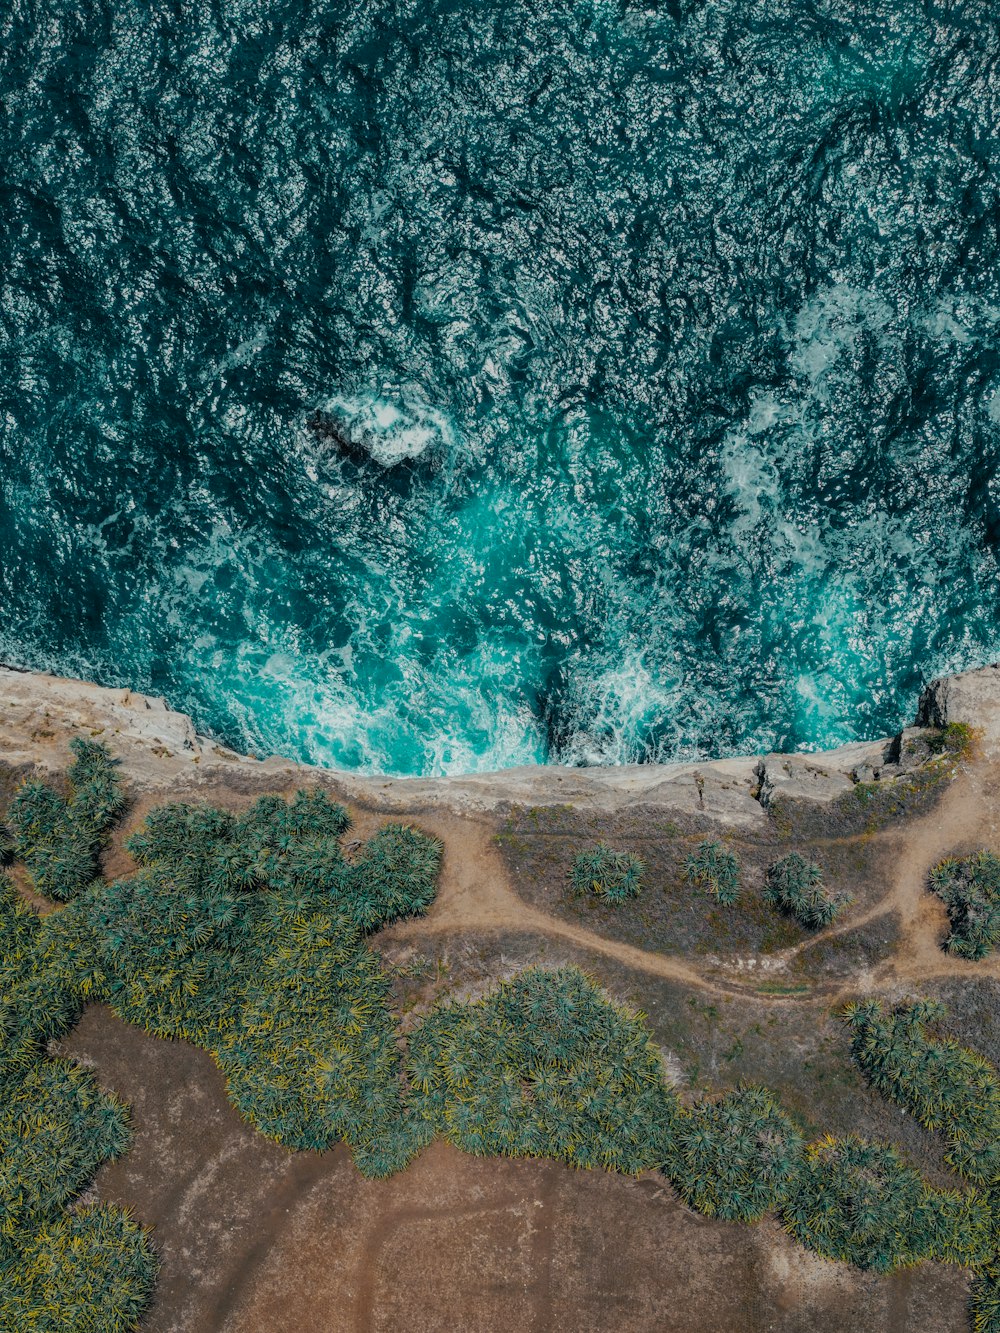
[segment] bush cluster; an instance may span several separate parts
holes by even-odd
[[[609,903],[617,905],[639,894],[645,869],[643,861],[634,854],[615,850],[602,843],[589,850],[578,853],[574,860],[570,876],[574,895],[579,896],[591,893]]]
[[[915,1170],[905,1164],[894,1147],[849,1136],[840,1139],[828,1136],[809,1146],[781,1215],[786,1229],[799,1241],[822,1256],[881,1272],[930,1258],[972,1266],[988,1261],[992,1253],[991,1214],[984,1197],[974,1192],[930,1189]]]
[[[778,1208],[786,1199],[800,1166],[804,1141],[799,1131],[765,1088],[744,1085],[715,1102],[701,1102],[678,1117],[673,1149],[663,1169],[689,1205],[704,1215],[749,1223]]]
[[[14,853],[25,865],[37,892],[65,902],[85,889],[98,874],[98,855],[112,824],[124,809],[124,800],[115,771],[115,763],[105,746],[92,740],[74,738],[70,745],[76,757],[67,774],[70,790],[68,801],[43,782],[25,783],[12,800],[7,816]]]
[[[130,879],[96,889],[78,904],[94,940],[98,992],[120,1016],[161,1037],[183,1037],[208,1050],[226,1075],[229,1094],[241,1113],[264,1133],[289,1147],[323,1150],[342,1138],[348,1142],[362,1171],[385,1175],[403,1165],[420,1140],[421,1123],[406,1113],[402,1098],[395,1020],[389,1006],[389,983],[365,936],[391,920],[425,911],[434,894],[441,850],[438,842],[405,826],[387,826],[371,839],[355,864],[345,860],[339,842],[349,823],[346,811],[320,794],[299,793],[292,801],[263,797],[241,816],[204,807],[171,805],[154,812],[129,845],[140,871]]]
[[[983,1057],[950,1038],[929,1038],[924,1025],[942,1019],[945,1009],[937,1002],[923,1001],[887,1011],[878,1000],[849,1005],[843,1014],[852,1028],[851,1051],[865,1077],[879,1092],[911,1113],[925,1128],[942,1134],[949,1143],[945,1158],[951,1168],[977,1185],[992,1186],[1000,1183],[1000,1080],[994,1067]]]
[[[7,877],[0,876],[0,1328],[52,1331],[86,1327],[117,1333],[133,1327],[151,1292],[158,1266],[147,1236],[122,1211],[106,1207],[66,1211],[102,1163],[125,1151],[129,1137],[126,1107],[100,1089],[89,1072],[46,1054],[47,1041],[63,1034],[78,1016],[79,1001],[72,989],[57,935],[49,921],[24,908]]]
[[[877,1000],[847,1006],[844,1015],[852,1030],[851,1052],[866,1078],[878,1091],[914,1115],[925,1128],[940,1133],[948,1143],[944,1159],[954,1171],[985,1190],[995,1215],[1000,1215],[1000,1074],[988,1060],[949,1037],[929,1037],[925,1027],[940,1021],[946,1012],[940,1002],[922,1001],[888,1010]],[[982,1333],[1000,1333],[1000,1267],[994,1258],[999,1237],[995,1237],[990,1262],[979,1262],[971,1300],[974,1327]]]
[[[739,863],[735,854],[717,841],[703,840],[695,851],[687,857],[685,863],[685,872],[687,879],[709,892],[723,905],[732,905],[740,896]]]
[[[775,862],[768,870],[764,891],[765,899],[784,913],[792,916],[806,929],[818,929],[829,925],[850,900],[846,895],[832,896],[825,891],[821,869],[795,851]]]
[[[667,1153],[677,1106],[664,1082],[661,1057],[651,1043],[641,1015],[614,1003],[578,970],[569,966],[553,971],[535,967],[525,970],[477,1002],[439,1007],[410,1036],[406,1070],[418,1110],[436,1132],[468,1152],[484,1155],[551,1157],[574,1165],[634,1173],[661,1164]]]
[[[957,956],[979,961],[992,952],[1000,941],[1000,857],[986,850],[965,858],[950,858],[943,861],[930,873],[930,887],[946,904],[951,930],[944,947]]]

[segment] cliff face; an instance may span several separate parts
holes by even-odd
[[[534,766],[463,777],[427,779],[374,777],[309,767],[276,756],[261,759],[240,755],[197,733],[189,716],[170,709],[164,700],[128,691],[0,667],[0,760],[13,769],[65,770],[67,741],[73,734],[99,735],[125,763],[132,785],[158,792],[175,787],[190,792],[219,785],[250,790],[300,785],[305,778],[335,788],[342,796],[388,812],[427,809],[488,812],[510,805],[544,806],[565,805],[612,811],[635,805],[701,812],[731,826],[751,826],[766,818],[765,808],[778,797],[833,801],[858,783],[887,783],[907,774],[926,753],[926,730],[960,722],[977,730],[985,753],[1000,752],[1000,668],[999,664],[933,681],[921,697],[915,726],[896,736],[819,753],[737,758],[706,762],[582,769]]]

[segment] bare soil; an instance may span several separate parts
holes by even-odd
[[[158,1042],[94,1006],[67,1042],[68,1051],[97,1068],[102,1082],[132,1102],[135,1142],[127,1157],[101,1170],[96,1194],[130,1207],[154,1230],[163,1265],[147,1333],[449,1333],[574,1333],[609,1329],[628,1333],[855,1333],[881,1327],[889,1333],[946,1333],[966,1327],[967,1276],[933,1264],[879,1279],[802,1252],[774,1223],[745,1227],[709,1221],[689,1211],[653,1172],[637,1179],[581,1172],[546,1162],[471,1158],[440,1142],[429,1147],[406,1172],[385,1182],[364,1181],[343,1149],[324,1154],[291,1153],[265,1140],[240,1121],[226,1099],[221,1076],[207,1055],[183,1043]]]

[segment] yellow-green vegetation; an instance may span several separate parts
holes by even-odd
[[[945,859],[933,869],[930,876],[931,888],[947,906],[951,932],[944,944],[945,949],[958,956],[974,960],[982,959],[992,952],[1000,941],[1000,858],[991,852],[983,850],[969,857]]]
[[[75,737],[70,743],[76,758],[68,771],[69,799],[65,799],[46,784],[37,782],[23,785],[12,802],[6,818],[12,832],[11,850],[26,866],[38,892],[64,902],[84,890],[98,874],[98,855],[111,827],[124,808],[124,799],[114,773],[113,762],[104,745]]]
[[[883,1095],[905,1108],[927,1129],[943,1134],[948,1144],[945,1160],[956,1172],[986,1190],[995,1214],[1000,1218],[1000,1074],[987,1059],[946,1036],[929,1037],[926,1028],[941,1021],[946,1016],[943,1004],[926,1000],[888,1010],[875,999],[847,1006],[844,1015],[852,1030],[851,1052],[869,1082]],[[1000,1333],[1000,1269],[996,1257],[1000,1235],[993,1231],[993,1254],[982,1264],[973,1287],[972,1310],[975,1329],[988,1333]]]
[[[664,1084],[662,1062],[639,1014],[613,1002],[578,970],[528,968],[476,1003],[441,1006],[410,1036],[407,1072],[420,1112],[436,1132],[468,1152],[484,1155],[545,1156],[577,1165],[634,1173],[661,1164],[668,1151],[677,1103]]]
[[[738,900],[740,893],[739,864],[737,856],[718,841],[703,840],[694,852],[687,857],[685,863],[685,874],[687,879],[710,893],[723,905],[731,905]]]
[[[689,1205],[704,1214],[729,1220],[751,1222],[776,1209],[785,1201],[800,1169],[804,1144],[803,1136],[767,1089],[755,1085],[738,1088],[715,1102],[700,1102],[678,1117],[673,1149],[663,1169]]]
[[[79,913],[90,930],[98,973],[93,990],[123,1017],[160,1036],[183,1037],[209,1050],[226,1075],[229,1095],[244,1116],[270,1137],[291,1147],[321,1150],[346,1139],[362,1171],[381,1176],[403,1166],[422,1141],[423,1124],[404,1107],[394,1017],[388,1005],[389,982],[366,940],[367,933],[399,917],[423,912],[433,898],[441,851],[437,841],[404,826],[388,826],[371,839],[355,864],[344,860],[339,840],[349,825],[347,812],[320,793],[299,793],[291,802],[265,796],[241,816],[207,808],[172,804],[153,813],[129,846],[141,869],[129,879],[96,888],[65,910]]]
[[[600,842],[593,848],[576,854],[570,875],[574,895],[593,894],[609,903],[617,905],[639,894],[645,869],[643,861],[634,854],[616,850]]]
[[[949,1145],[945,1160],[954,1170],[976,1184],[994,1186],[1000,1179],[1000,1079],[990,1061],[949,1037],[929,1038],[924,1025],[939,1022],[945,1015],[944,1007],[937,1002],[923,1001],[888,1010],[876,999],[847,1006],[844,1014],[852,1029],[851,1052],[869,1082],[884,1096],[902,1106],[926,1128],[944,1135]]]
[[[47,1055],[47,1042],[63,1033],[77,1018],[78,1006],[55,947],[49,918],[41,918],[21,904],[8,878],[0,875],[0,1329],[51,1331],[90,1328],[112,1333],[132,1328],[150,1296],[158,1264],[146,1234],[119,1210],[107,1207],[66,1211],[102,1163],[125,1151],[129,1138],[126,1108],[100,1089],[89,1072]]]
[[[56,1216],[27,1240],[16,1261],[0,1274],[0,1327],[13,1333],[91,1333],[115,1333],[136,1328],[151,1296],[158,1266],[146,1235],[126,1211],[107,1205],[99,1205]]]
[[[881,1272],[930,1258],[972,1266],[987,1262],[992,1256],[991,1215],[985,1199],[973,1191],[935,1190],[928,1186],[891,1145],[864,1141],[854,1136],[839,1138],[828,1136],[809,1146],[780,1215],[789,1233],[822,1256]]]
[[[850,900],[844,894],[833,896],[827,893],[819,866],[805,859],[800,853],[792,852],[776,861],[768,870],[764,890],[764,899],[783,912],[794,917],[806,929],[819,929],[831,923]]]

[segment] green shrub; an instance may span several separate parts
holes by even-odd
[[[423,915],[433,901],[442,852],[441,843],[407,826],[392,823],[380,829],[369,839],[357,861],[350,869],[341,897],[360,929],[370,931],[392,923],[400,918]]]
[[[991,1213],[984,1198],[973,1191],[963,1193],[930,1189],[891,1145],[868,1142],[853,1136],[838,1139],[829,1135],[809,1147],[781,1213],[785,1227],[799,1242],[823,1256],[880,1272],[932,1258],[973,1266],[987,1261],[992,1254]]]
[[[944,1134],[949,1144],[945,1159],[953,1169],[978,1185],[992,1185],[1000,1181],[1000,1080],[994,1067],[986,1059],[949,1038],[929,1039],[924,1025],[944,1017],[943,1005],[925,1001],[888,1011],[876,1000],[847,1006],[844,1015],[852,1029],[851,1053],[869,1082],[883,1095],[905,1108],[927,1129]]]
[[[616,905],[638,895],[642,887],[641,880],[645,870],[644,862],[634,854],[614,850],[602,843],[590,850],[578,853],[574,860],[570,876],[574,895],[579,896],[591,893],[608,902]]]
[[[93,1329],[117,1333],[133,1327],[148,1298],[156,1263],[146,1237],[114,1209],[70,1217],[64,1210],[103,1162],[123,1152],[129,1139],[125,1107],[99,1089],[91,1073],[46,1056],[46,1041],[65,1032],[78,1015],[81,1000],[73,981],[74,964],[89,946],[61,920],[85,899],[81,898],[63,912],[40,918],[20,901],[9,879],[0,875],[0,1329]],[[81,962],[80,976],[87,977],[87,966]]]
[[[551,1157],[581,1167],[597,1167],[633,1173],[662,1164],[669,1150],[677,1103],[663,1083],[661,1058],[651,1043],[641,1015],[616,1004],[574,967],[550,971],[532,966],[476,1002],[438,1008],[410,1035],[406,1071],[417,1109],[437,1132],[467,1152],[483,1155]]]
[[[129,1133],[126,1109],[116,1099],[101,1092],[91,1074],[64,1061],[41,1060],[26,1072],[16,1089],[6,1097],[0,1116],[0,1251],[54,1216],[92,1177],[103,1162],[121,1155],[129,1144]]]
[[[48,918],[41,919],[22,902],[8,877],[0,873],[0,1110],[14,1097],[24,1075],[43,1056],[47,1041],[64,1034],[78,1018],[80,1002],[62,968],[50,965],[45,945],[51,934]]]
[[[685,862],[685,874],[689,880],[712,894],[721,904],[730,905],[736,902],[740,894],[739,863],[736,855],[717,841],[705,840],[699,844],[696,852],[688,856]]]
[[[55,1217],[34,1234],[12,1262],[0,1263],[0,1328],[15,1333],[125,1333],[136,1328],[153,1292],[158,1264],[148,1236],[126,1213],[107,1204]]]
[[[138,874],[115,885],[96,888],[81,902],[95,946],[94,993],[103,996],[122,1017],[160,1036],[185,1038],[208,1049],[226,1075],[229,1094],[242,1115],[267,1135],[291,1147],[323,1150],[343,1138],[352,1147],[358,1167],[370,1175],[399,1169],[425,1138],[425,1127],[405,1107],[388,980],[364,936],[401,916],[423,913],[433,899],[441,854],[440,842],[404,825],[386,825],[366,844],[354,865],[345,861],[338,841],[350,823],[345,810],[320,794],[299,793],[291,802],[265,796],[241,816],[204,807],[172,805],[153,812],[128,845],[141,866]]]
[[[982,959],[992,952],[1000,941],[1000,858],[985,849],[970,857],[945,859],[930,873],[930,887],[946,904],[951,930],[944,947],[957,956],[975,960]]]
[[[784,1202],[802,1159],[803,1138],[766,1089],[756,1086],[741,1087],[715,1102],[702,1102],[681,1114],[677,1122],[674,1151],[663,1169],[688,1204],[704,1215],[747,1222],[755,1221]]]
[[[775,862],[768,870],[764,891],[765,899],[784,913],[792,916],[806,929],[819,929],[831,923],[850,900],[844,895],[832,897],[825,892],[821,870],[816,864],[808,861],[797,852],[792,852]]]
[[[68,772],[70,796],[67,801],[44,783],[27,783],[20,788],[10,805],[7,818],[13,834],[13,853],[24,863],[38,893],[66,902],[86,888],[97,876],[100,851],[110,829],[123,810],[125,802],[115,772],[115,763],[105,747],[97,742],[75,738],[70,743],[76,759]]]
[[[970,1306],[974,1333],[1000,1333],[1000,1265],[995,1261],[978,1269],[972,1284]]]

